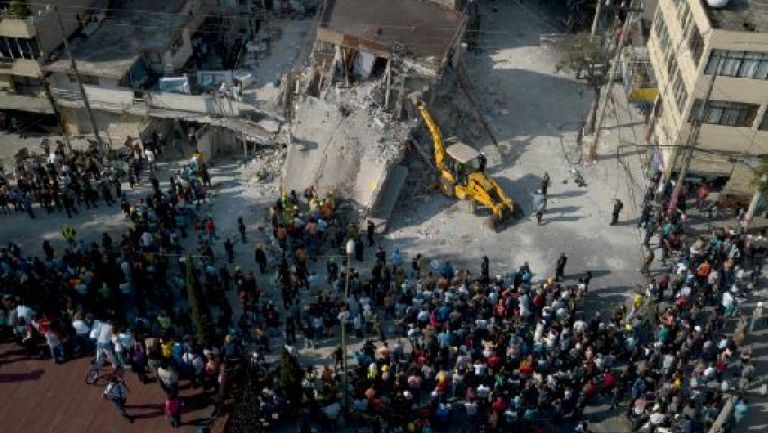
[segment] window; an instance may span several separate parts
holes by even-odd
[[[719,75],[731,76],[735,76],[738,71],[745,54],[744,52],[740,52],[728,51],[725,55],[721,62],[721,66],[718,72]]]
[[[681,32],[684,36],[688,30],[688,26],[692,23],[692,15],[687,0],[678,0],[677,5],[677,10]]]
[[[678,109],[682,112],[683,111],[688,98],[688,93],[681,75],[679,70],[677,70],[673,82],[673,91]]]
[[[688,46],[695,64],[698,66],[701,59],[703,53],[704,43],[703,39],[697,26],[694,24],[691,28],[690,34],[688,40]]]
[[[763,57],[762,53],[751,52],[747,52],[744,56],[739,69],[738,73],[738,77],[746,78],[750,78],[755,76],[759,65]]]
[[[655,32],[659,41],[660,47],[663,53],[667,53],[669,49],[669,35],[663,15],[659,7],[654,23]]]
[[[726,101],[709,101],[702,117],[702,123],[716,124],[720,125],[738,127],[751,127],[754,121],[760,105]],[[694,102],[689,120],[691,123],[697,117],[701,108],[702,101],[698,99]]]
[[[761,130],[768,130],[768,110],[767,110],[763,117],[763,118],[758,128]]]
[[[748,51],[746,52],[738,51],[712,50],[707,64],[705,68],[705,73],[711,75],[715,74],[720,75],[744,78],[768,79],[768,53]],[[720,68],[716,71],[718,63],[720,63]]]
[[[667,60],[667,71],[669,79],[672,79],[675,73],[678,69],[678,65],[677,64],[676,59],[674,56],[670,56]]]

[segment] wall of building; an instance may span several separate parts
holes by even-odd
[[[660,99],[660,113],[656,121],[654,132],[659,144],[666,146],[686,143],[691,131],[690,119],[695,99],[704,100],[714,77],[705,73],[712,50],[756,51],[768,53],[768,34],[750,32],[728,31],[713,28],[701,3],[696,0],[688,0],[689,14],[680,15],[679,2],[671,0],[658,0],[656,19],[663,17],[668,37],[664,43],[658,34],[657,23],[653,23],[648,46],[649,55],[658,84]],[[698,171],[706,174],[729,176],[737,169],[732,158],[747,154],[768,153],[768,131],[759,130],[759,125],[765,114],[768,101],[768,80],[760,79],[716,76],[710,99],[714,101],[730,101],[754,104],[760,107],[753,123],[748,126],[728,126],[713,124],[703,124],[699,133],[698,147],[706,152],[695,152],[691,167],[691,173]],[[697,27],[703,41],[702,56],[697,64],[688,45],[692,23]],[[675,95],[675,66],[685,86],[687,97],[685,103],[678,107]],[[667,174],[675,170],[671,165],[678,148],[661,148]],[[733,190],[746,189],[743,180],[734,179],[728,186]],[[687,32],[683,32],[681,21],[687,15],[691,21]]]
[[[35,16],[35,24],[38,42],[44,55],[50,53],[59,47],[62,42],[61,32],[54,15],[48,8],[41,3],[34,4],[30,7]],[[71,35],[79,26],[77,15],[82,14],[86,11],[87,7],[94,3],[94,0],[57,0],[46,2],[57,7],[66,35]]]

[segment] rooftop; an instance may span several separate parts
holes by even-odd
[[[768,0],[729,0],[725,7],[715,8],[708,6],[706,0],[701,0],[708,15],[711,23],[714,28],[733,31],[760,32],[768,32]]]
[[[118,79],[124,77],[140,56],[147,52],[163,53],[168,50],[172,42],[192,20],[191,15],[174,15],[181,11],[188,0],[131,0],[126,7],[118,10],[104,20],[96,31],[89,36],[73,40],[70,45],[73,56],[76,60],[78,71],[85,75]],[[70,72],[70,61],[64,53],[60,58],[43,69],[52,72]]]
[[[423,0],[332,0],[322,19],[322,26],[344,35],[345,45],[352,44],[357,45],[361,40],[390,49],[397,43],[402,44],[406,52],[419,57],[443,57],[455,39],[463,19],[463,13]]]

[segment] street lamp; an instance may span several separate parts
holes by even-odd
[[[347,332],[346,327],[347,317],[343,316],[344,320],[341,324],[342,363],[343,379],[342,400],[343,404],[343,408],[345,415],[348,413],[348,402],[347,398],[348,382],[347,357]],[[347,308],[349,289],[349,279],[352,257],[355,251],[355,243],[354,239],[350,238],[345,245],[345,249],[347,261],[345,271],[344,304],[345,308]],[[346,314],[349,314],[348,309]]]

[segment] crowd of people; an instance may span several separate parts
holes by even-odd
[[[83,356],[93,356],[93,364],[85,380],[94,382],[106,378],[109,382],[103,396],[113,402],[122,415],[131,422],[135,418],[126,409],[128,389],[123,378],[125,371],[134,371],[142,383],[157,382],[166,393],[165,409],[172,425],[179,425],[182,404],[178,388],[179,380],[190,381],[213,408],[212,419],[219,413],[230,378],[237,373],[227,361],[235,356],[226,337],[233,326],[232,310],[223,293],[239,275],[230,276],[225,265],[217,267],[213,250],[218,241],[212,217],[202,214],[200,204],[206,200],[206,188],[212,184],[204,165],[196,156],[170,178],[167,190],[162,190],[154,168],[147,167],[151,188],[148,194],[130,202],[124,194],[121,198],[121,205],[130,228],[117,239],[104,232],[98,240],[90,239],[65,223],[61,233],[65,247],[56,249],[50,240],[44,241],[40,252],[21,249],[14,241],[0,249],[0,284],[3,301],[0,311],[3,337],[14,340],[32,357],[49,357],[58,364]],[[107,176],[92,157],[85,157],[87,172],[78,172],[80,165],[67,156],[51,162],[38,179],[50,176],[50,184],[62,177],[70,179],[60,187],[70,190],[79,180],[88,184],[88,177],[97,178],[119,185],[113,174]],[[17,169],[16,180],[23,186],[26,173]]]
[[[17,154],[11,172],[0,174],[0,212],[7,214],[14,212],[27,213],[30,218],[37,218],[39,211],[45,210],[46,214],[61,212],[72,218],[84,209],[98,208],[100,202],[109,207],[120,202],[124,206],[127,202],[122,189],[122,182],[127,180],[131,189],[139,185],[145,172],[151,177],[156,171],[156,159],[161,152],[161,137],[154,133],[151,138],[144,141],[128,137],[125,147],[107,159],[94,144],[85,150],[68,150],[64,142],[58,140],[52,145],[47,138],[41,140],[39,154],[25,148]],[[200,163],[201,178],[203,183],[211,181],[204,163]]]
[[[332,194],[322,196],[311,188],[283,193],[270,209],[263,241],[254,246],[253,263],[259,274],[274,275],[274,287],[258,282],[257,273],[234,265],[234,240],[219,238],[213,218],[199,211],[210,178],[196,159],[171,178],[165,192],[153,176],[151,194],[123,207],[132,228],[117,241],[105,233],[100,242],[88,242],[65,227],[66,248],[57,252],[47,241],[40,256],[23,252],[13,243],[0,251],[0,279],[4,291],[3,312],[8,334],[36,357],[46,345],[53,361],[62,362],[78,354],[93,355],[97,372],[108,362],[114,369],[104,394],[129,421],[133,416],[124,408],[128,390],[119,371],[133,369],[143,382],[156,381],[166,393],[165,410],[173,426],[180,423],[184,397],[179,397],[178,384],[183,379],[202,389],[218,414],[228,392],[240,392],[241,399],[231,410],[230,432],[254,431],[293,410],[302,413],[299,431],[334,432],[340,423],[365,423],[373,432],[490,431],[543,431],[570,424],[582,432],[589,431],[589,406],[606,405],[632,423],[632,429],[651,432],[670,427],[685,433],[706,432],[728,406],[734,408],[724,424],[727,429],[745,415],[749,402],[739,393],[748,387],[756,369],[745,341],[752,327],[738,320],[743,300],[758,277],[766,245],[765,236],[719,229],[706,236],[695,236],[686,224],[684,204],[667,209],[670,197],[652,187],[639,223],[646,228],[646,245],[657,236],[664,266],[661,271],[646,266],[647,285],[639,287],[630,302],[601,313],[585,305],[593,273],[586,270],[576,279],[566,279],[567,253],[558,255],[553,276],[524,264],[512,272],[494,273],[486,256],[480,261],[478,272],[420,255],[409,257],[397,249],[385,250],[371,221],[361,228]],[[331,347],[326,365],[301,365],[298,352],[317,353]],[[237,292],[240,305],[230,306],[226,292]],[[243,219],[237,223],[243,245],[248,242]],[[354,350],[338,341],[342,334]],[[221,246],[227,258],[216,260]]]
[[[666,227],[658,238],[665,252],[662,271],[648,274],[647,286],[638,286],[631,303],[619,305],[606,317],[582,307],[592,275],[588,270],[577,281],[564,281],[565,253],[558,257],[553,278],[541,279],[527,264],[506,275],[491,275],[488,258],[483,259],[477,274],[417,255],[409,260],[397,249],[388,254],[379,245],[367,279],[356,268],[366,246],[376,247],[374,225],[362,232],[354,223],[342,228],[323,214],[322,202],[309,190],[302,201],[295,192],[282,197],[271,211],[273,232],[284,254],[277,272],[286,312],[285,329],[287,358],[296,350],[297,330],[303,330],[306,348],[325,345],[345,327],[348,335],[365,340],[344,375],[345,354],[340,346],[331,354],[336,368],[307,366],[300,391],[287,383],[276,387],[286,399],[309,409],[301,430],[332,431],[343,416],[361,418],[375,431],[423,432],[455,428],[506,431],[512,428],[537,431],[569,419],[581,432],[590,430],[583,414],[589,405],[603,404],[622,409],[633,430],[654,431],[664,428],[690,433],[707,431],[730,405],[731,411],[723,418],[726,431],[745,415],[749,402],[738,392],[746,390],[756,371],[745,338],[744,320],[736,321],[749,288],[758,278],[765,249],[765,236],[717,230],[709,236],[694,236],[685,224],[684,205],[659,214],[657,223]],[[319,243],[328,259],[324,276],[306,269]],[[668,204],[670,197],[663,194],[648,199]],[[275,383],[267,381],[264,387],[274,393]],[[622,206],[614,206],[613,224]]]

